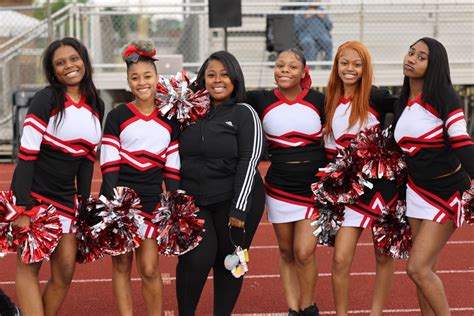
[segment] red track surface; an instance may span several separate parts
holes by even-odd
[[[279,276],[278,264],[279,258],[276,242],[271,225],[264,219],[261,223],[253,243],[253,248],[250,253],[250,272],[246,275],[242,292],[234,312],[238,314],[253,315],[285,315],[287,308]],[[474,288],[474,226],[464,226],[455,233],[441,255],[438,268],[439,274],[445,285],[451,309],[455,315],[474,315],[474,303],[472,295]],[[78,265],[76,271],[73,283],[60,314],[69,316],[82,315],[92,316],[97,315],[117,315],[113,299],[111,285],[111,262],[109,257],[100,261],[85,265]],[[368,314],[374,278],[374,256],[369,234],[364,233],[360,241],[352,267],[350,309],[357,314]],[[385,311],[390,315],[419,315],[415,288],[404,272],[405,261],[397,261],[397,269],[390,299]],[[315,299],[319,306],[322,314],[334,314],[330,274],[331,268],[332,248],[318,247],[319,269],[320,273]],[[178,315],[175,294],[175,258],[161,257],[160,265],[165,284],[164,293],[165,316]],[[15,300],[15,255],[9,255],[0,261],[0,286]],[[132,276],[133,280],[135,315],[147,315],[141,296],[139,276],[134,268]],[[212,315],[212,279],[206,286],[196,315]],[[0,164],[0,190],[6,190],[9,186],[14,166],[10,164]],[[97,192],[100,184],[100,170],[96,167],[93,183],[93,191]],[[49,274],[49,264],[45,263],[40,276],[44,286]],[[268,165],[263,163],[261,169],[264,174]]]

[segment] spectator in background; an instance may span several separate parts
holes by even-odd
[[[317,1],[313,1],[309,6],[300,9],[307,9],[307,13],[302,15],[295,15],[295,33],[297,37],[299,46],[303,51],[305,56],[309,61],[316,60],[320,51],[324,51],[324,60],[328,61],[332,60],[332,37],[330,33],[333,27],[332,22],[327,14],[320,12],[323,10],[321,6],[317,5]]]

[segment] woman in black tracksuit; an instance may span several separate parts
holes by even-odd
[[[182,187],[189,194],[193,196],[200,209],[196,216],[205,220],[203,239],[197,248],[179,257],[176,273],[177,278],[176,282],[179,313],[181,316],[194,315],[203,288],[212,267],[214,278],[214,315],[224,316],[230,315],[239,295],[243,278],[235,278],[224,266],[224,258],[235,251],[234,243],[248,248],[259,224],[264,208],[264,192],[263,183],[257,168],[262,151],[263,138],[260,121],[257,114],[249,105],[241,103],[245,98],[245,86],[242,71],[234,56],[223,51],[212,54],[204,63],[199,71],[196,82],[200,88],[207,88],[211,98],[211,108],[206,117],[188,126],[182,133],[179,140],[180,148]],[[232,240],[229,236],[230,229]]]

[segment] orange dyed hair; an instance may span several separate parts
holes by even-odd
[[[362,63],[362,74],[351,100],[351,113],[349,119],[349,128],[353,127],[356,123],[362,124],[365,123],[368,118],[370,95],[373,77],[373,70],[371,58],[368,49],[361,43],[357,41],[348,41],[339,46],[335,56],[332,69],[327,86],[325,107],[326,119],[326,135],[332,134],[332,121],[336,108],[339,103],[341,98],[344,94],[343,89],[343,82],[339,76],[338,71],[338,63],[341,55],[345,50],[350,49],[354,50],[360,56]]]

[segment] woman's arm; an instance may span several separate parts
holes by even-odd
[[[77,191],[78,195],[88,199],[91,193],[91,186],[93,175],[94,163],[95,161],[96,151],[95,149],[90,153],[88,154],[86,158],[84,158],[79,167],[77,175]]]
[[[449,103],[448,107],[450,111],[444,123],[445,129],[447,133],[450,145],[453,149],[460,160],[463,168],[469,175],[471,179],[474,179],[474,143],[467,131],[467,126],[461,102],[454,97]]]
[[[235,109],[238,131],[237,137],[238,143],[239,159],[234,180],[234,195],[232,201],[229,217],[235,218],[241,221],[245,221],[247,213],[251,207],[251,196],[254,184],[254,178],[257,173],[257,168],[262,152],[263,140],[261,123],[259,118],[254,109],[247,104],[237,104],[238,108]]]
[[[77,175],[77,185],[78,195],[79,195],[85,198],[89,197],[91,193],[91,186],[93,175],[94,164],[96,159],[97,148],[94,148],[86,157],[82,162],[79,168]],[[99,121],[102,126],[104,111],[104,105],[103,101],[99,98],[97,109],[99,117]]]
[[[40,153],[41,144],[49,122],[51,112],[53,108],[53,97],[50,89],[43,89],[34,96],[30,103],[29,109],[24,121],[20,147],[18,157],[18,162],[12,179],[11,188],[14,192],[16,199],[16,205],[25,206],[30,199],[31,188],[35,169],[35,163]]]
[[[172,122],[172,127],[171,140],[167,150],[166,157],[166,162],[164,167],[163,174],[167,191],[177,190],[180,186],[180,182],[181,178],[180,173],[180,168],[181,166],[179,152],[179,141],[178,143],[179,135],[179,129],[178,122],[174,118]]]
[[[103,179],[100,191],[100,193],[110,198],[113,196],[113,190],[116,186],[119,178],[121,158],[120,153],[121,144],[120,143],[120,121],[118,109],[113,109],[107,116],[104,129],[104,134],[102,138],[100,161],[101,168]]]
[[[266,105],[264,104],[264,100],[266,91],[264,90],[250,90],[246,92],[246,103],[252,107],[258,114],[260,116],[263,112]]]

